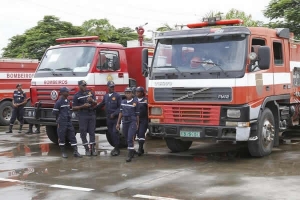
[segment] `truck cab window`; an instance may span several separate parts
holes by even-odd
[[[257,38],[253,38],[251,44],[251,52],[255,52],[258,56],[258,50],[260,46],[265,46],[266,44],[265,40],[263,39]],[[254,69],[253,72],[261,70],[257,67],[255,66],[258,66],[258,61],[256,61],[253,63],[251,68]]]
[[[274,65],[277,66],[282,66],[283,64],[283,53],[282,44],[279,42],[273,42],[273,49]]]
[[[101,71],[115,71],[120,70],[120,62],[119,55],[118,51],[106,50],[101,50],[99,56],[98,62],[97,65],[97,69]]]

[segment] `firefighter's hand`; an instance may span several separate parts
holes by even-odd
[[[93,101],[92,97],[90,95],[87,99],[87,101],[90,101],[88,102]]]
[[[119,132],[120,130],[120,126],[119,122],[116,126],[116,128]]]
[[[18,104],[13,104],[13,108],[14,106],[16,109],[17,105]]]
[[[87,108],[91,106],[90,105],[89,103],[85,103],[83,106],[83,108]]]

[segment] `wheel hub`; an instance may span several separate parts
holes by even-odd
[[[269,120],[265,120],[264,123],[262,130],[263,139],[264,141],[264,145],[267,146],[272,140],[273,142],[274,136],[274,131],[275,133],[274,127],[270,122]]]

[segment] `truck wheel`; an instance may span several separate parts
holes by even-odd
[[[275,121],[272,113],[269,108],[265,108],[258,123],[257,135],[258,139],[254,141],[248,141],[248,148],[251,155],[251,156],[256,157],[261,157],[269,155],[272,151],[272,150],[274,143],[274,137],[275,131],[274,129],[275,125]]]
[[[0,124],[1,126],[5,126],[9,125],[10,120],[12,116],[12,112],[13,108],[12,102],[8,101],[5,101],[0,104]]]
[[[122,134],[120,134],[120,138],[119,145],[120,148],[127,148],[128,144],[127,146],[127,142],[125,138]],[[108,141],[110,145],[114,147],[114,146],[111,135],[107,130],[106,135],[107,141]]]
[[[166,143],[168,147],[173,153],[186,151],[191,147],[192,143],[192,141],[183,141],[179,139],[169,138],[165,138]]]
[[[46,133],[48,137],[53,143],[58,144],[58,143],[57,127],[55,126],[46,126]]]

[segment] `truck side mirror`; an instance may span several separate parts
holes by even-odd
[[[142,67],[142,73],[144,77],[148,77],[148,72],[149,74],[148,69],[149,69],[148,64],[148,49],[146,48],[145,47],[142,51],[142,64],[141,69]]]
[[[258,65],[259,69],[264,70],[269,69],[270,67],[270,47],[266,46],[261,46],[260,48],[259,46],[258,53]]]

